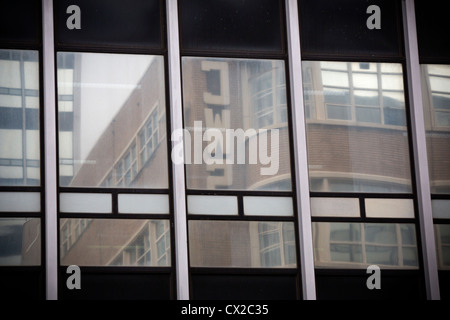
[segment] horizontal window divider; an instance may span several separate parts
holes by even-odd
[[[38,186],[34,187],[22,186],[13,186],[9,187],[4,186],[0,186],[0,192],[28,192],[32,193],[39,192],[43,191],[43,187]]]
[[[324,54],[316,54],[312,53],[302,52],[302,61],[324,61],[347,62],[352,62],[359,63],[357,62],[392,63],[402,63],[406,61],[406,58],[401,56],[373,56],[353,55],[355,56],[350,55],[332,54],[328,55]]]
[[[151,219],[160,220],[170,220],[172,216],[171,214],[144,214],[134,213],[130,214],[126,213],[85,213],[62,213],[60,212],[58,217],[61,219],[67,218],[70,219],[116,219],[131,220],[129,219],[138,220],[136,219],[147,220]]]
[[[246,51],[240,51],[212,50],[180,50],[180,57],[188,57],[211,58],[231,58],[240,59],[238,58],[247,59],[261,59],[280,60],[284,60],[288,58],[288,57],[286,52],[268,52]]]
[[[156,267],[134,266],[79,266],[80,268],[81,276],[82,278],[83,273],[96,274],[137,274],[141,273],[162,274],[171,274],[173,271],[173,267]],[[59,265],[59,271],[65,275],[68,265]]]
[[[220,267],[216,268],[210,267],[190,267],[190,271],[191,275],[209,275],[207,274],[216,275],[293,275],[298,275],[298,268],[226,268]]]
[[[440,219],[433,219],[433,224],[450,224],[450,219],[444,219],[438,218]]]
[[[110,46],[90,45],[89,43],[76,45],[75,44],[69,45],[55,43],[55,52],[75,52],[98,53],[106,53],[129,54],[157,55],[164,55],[167,53],[167,49],[163,48],[164,47],[159,48],[143,46]]]
[[[170,193],[168,189],[153,189],[137,188],[133,189],[121,188],[79,188],[63,187],[58,188],[59,193],[99,193],[116,195],[121,194],[168,194]]]
[[[371,223],[394,224],[409,224],[407,223],[413,224],[417,223],[417,218],[378,218],[356,217],[352,218],[342,217],[312,217],[311,220],[313,222],[346,223]]]
[[[414,199],[414,195],[407,193],[403,194],[399,193],[352,193],[344,192],[340,193],[326,192],[311,192],[310,195],[311,198],[347,198],[370,199]]]
[[[186,195],[203,195],[208,196],[206,195],[217,196],[234,196],[241,197],[250,196],[273,197],[293,197],[295,193],[288,191],[289,192],[283,191],[278,192],[270,191],[240,191],[220,190],[216,190],[212,191],[206,190],[186,190]]]
[[[202,215],[188,214],[188,220],[198,220],[205,221],[209,220],[220,221],[256,221],[277,222],[295,222],[295,216],[261,216],[231,215]]]
[[[450,195],[448,194],[432,194],[431,197],[432,200],[450,200]]]
[[[366,268],[341,269],[323,268],[317,268],[316,266],[315,271],[316,275],[325,276],[362,276],[366,278],[369,276],[367,272]],[[391,276],[395,277],[402,276],[408,277],[411,276],[421,276],[423,270],[419,269],[392,269],[380,267],[382,273],[381,277],[387,277]]]
[[[39,212],[0,212],[0,218],[42,218],[43,213]]]

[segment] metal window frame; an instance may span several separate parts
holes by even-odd
[[[402,6],[406,62],[407,80],[410,110],[412,140],[415,176],[416,180],[416,186],[420,232],[426,292],[427,298],[431,300],[436,300],[440,299],[435,239],[433,222],[428,165],[426,139],[426,134],[423,108],[420,69],[414,0],[402,0]]]
[[[58,294],[58,242],[57,231],[58,227],[57,206],[57,170],[56,130],[55,77],[54,29],[53,14],[53,0],[42,0],[43,68],[43,87],[44,103],[43,107],[44,115],[44,140],[45,176],[45,235],[46,297],[47,300],[57,300]]]
[[[304,110],[303,87],[301,57],[298,6],[298,0],[286,0],[286,17],[290,86],[293,135],[295,174],[296,198],[298,214],[299,244],[299,250],[298,254],[300,258],[301,270],[303,299],[308,300],[316,300],[315,275],[313,253],[313,247],[309,184],[309,176],[306,139],[306,128]]]

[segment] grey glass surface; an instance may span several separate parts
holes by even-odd
[[[436,224],[435,227],[436,244],[438,263],[438,268],[441,270],[450,270],[450,225],[446,224]]]
[[[60,219],[60,265],[97,266],[171,266],[171,260],[170,224],[168,220],[120,219]]]
[[[41,220],[38,218],[0,218],[0,266],[22,266],[41,265]]]
[[[430,179],[431,193],[436,194],[450,194],[450,65],[422,65],[422,90],[424,114],[426,125],[428,162]]]
[[[284,62],[280,60],[234,59],[182,57],[182,64],[185,149],[186,179],[188,188],[195,189],[264,190],[291,190],[289,138],[286,93],[286,79]]]
[[[406,122],[407,117],[405,105],[402,65],[393,63],[365,63],[318,61],[303,61],[302,68],[305,76],[304,93],[306,118],[308,159],[310,178],[310,190],[316,192],[339,192],[408,193],[412,192],[409,143]]]
[[[365,268],[369,265],[375,264],[383,268],[417,269],[419,265],[415,228],[414,224],[376,223],[356,223],[334,222],[313,222],[314,259],[316,268],[340,268],[344,269],[355,268]]]
[[[297,264],[296,261],[296,252],[294,224],[290,222],[267,222],[245,221],[209,221],[191,220],[189,223],[189,245],[190,263],[191,267],[231,267],[254,268],[295,268]]]
[[[40,185],[40,111],[39,56],[38,51],[20,50],[8,50],[0,49],[0,56],[0,173],[0,186],[33,186]]]
[[[168,168],[164,76],[164,62],[162,56],[58,52],[57,57],[57,71],[59,142],[59,186],[70,187],[168,188]]]

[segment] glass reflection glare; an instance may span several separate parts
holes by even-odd
[[[58,70],[59,162],[60,185],[74,187],[113,187],[162,188],[168,187],[165,100],[163,57],[158,56],[60,52],[57,54]]]

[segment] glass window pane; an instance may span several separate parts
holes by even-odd
[[[437,224],[434,226],[435,228],[436,244],[437,250],[438,264],[439,270],[450,270],[450,224]]]
[[[0,212],[41,212],[41,194],[36,192],[0,192]]]
[[[60,185],[67,187],[97,187],[168,188],[168,165],[166,133],[156,134],[165,119],[165,98],[163,57],[158,56],[60,52],[57,54],[58,68],[58,85],[58,93],[60,150],[65,150],[66,143],[73,148],[71,152],[65,152],[66,156],[62,159],[60,154]],[[67,110],[66,101],[73,101],[72,110]],[[140,157],[131,156],[137,146]],[[61,126],[63,119],[67,125]],[[149,126],[154,130],[147,130]]]
[[[315,266],[319,268],[342,268],[346,269],[353,268],[367,268],[368,265],[375,264],[383,268],[417,269],[419,265],[415,229],[414,224],[363,223],[319,222],[313,222],[313,228],[314,254]]]
[[[424,111],[427,134],[427,146],[429,170],[431,190],[432,194],[450,194],[450,97],[450,65],[422,65],[422,91]]]
[[[162,37],[161,19],[162,15],[161,1],[157,0],[129,0],[126,2],[118,0],[79,0],[75,1],[69,0],[59,0],[55,2],[55,27],[57,31],[55,34],[57,43],[65,45],[84,45],[125,47],[142,48],[162,48]],[[74,14],[75,10],[67,10],[72,5],[77,5],[80,10],[80,20],[79,29],[72,25],[76,22],[69,18]]]
[[[97,266],[171,266],[171,252],[170,241],[165,241],[170,238],[170,224],[168,220],[118,219],[60,219],[60,265]]]
[[[450,219],[450,200],[432,200],[432,204],[433,218],[438,219]]]
[[[193,189],[270,190],[291,190],[289,139],[289,133],[287,121],[287,113],[279,110],[285,110],[286,106],[278,104],[276,96],[278,91],[286,86],[284,62],[279,60],[229,59],[185,57],[182,60],[183,84],[185,155],[187,187]],[[207,86],[208,76],[213,71],[215,77],[220,82],[213,91]]]
[[[39,100],[40,95],[39,86],[39,55],[37,51],[6,50],[1,49],[0,54],[0,169],[0,186],[33,186],[40,185],[40,155]]]
[[[189,222],[189,233],[190,263],[192,267],[230,267],[253,268],[296,268],[296,263],[294,228],[294,224],[290,222],[211,221],[200,221],[194,220]]]
[[[0,218],[0,266],[41,265],[41,226],[39,218]]]
[[[245,1],[233,0],[217,0],[213,1],[193,0],[184,0],[179,2],[181,50],[210,50],[229,51],[282,52],[283,48],[282,35],[282,23],[283,9],[279,0],[249,0]]]
[[[360,217],[359,199],[355,198],[331,198],[313,197],[310,199],[311,205],[311,215],[314,217]]]
[[[315,93],[314,100],[307,103],[314,103],[313,109],[316,110],[316,117],[306,117],[308,155],[311,192],[343,192],[408,193],[412,192],[408,133],[406,126],[406,110],[404,106],[404,91],[382,91],[378,84],[385,74],[392,71],[400,72],[398,76],[402,80],[401,64],[369,63],[367,67],[374,72],[353,72],[356,70],[366,70],[365,64],[334,62],[303,61],[302,65],[305,73],[308,69],[312,78],[311,83],[312,87],[304,87],[305,95],[311,91]],[[332,67],[335,72],[347,70],[346,74],[353,73],[353,81],[347,83],[342,80],[340,89],[349,93],[347,101],[330,103],[331,96],[326,86],[335,76],[330,74]],[[399,90],[396,85],[392,90]],[[382,92],[384,99],[380,98]]]
[[[414,205],[412,199],[365,199],[366,217],[373,218],[377,217],[382,218],[414,218]]]
[[[244,215],[259,216],[293,216],[293,202],[292,198],[288,197],[256,197],[244,196]]]
[[[209,195],[205,196],[199,195],[188,195],[187,198],[188,214],[213,215],[238,215],[238,204],[237,197],[233,196],[213,196]]]
[[[112,198],[111,194],[102,194],[75,193],[60,193],[60,211],[67,213],[112,213]]]
[[[118,194],[118,207],[119,213],[135,213],[139,214],[143,213],[154,214],[169,214],[169,199],[168,195],[150,194]]]

